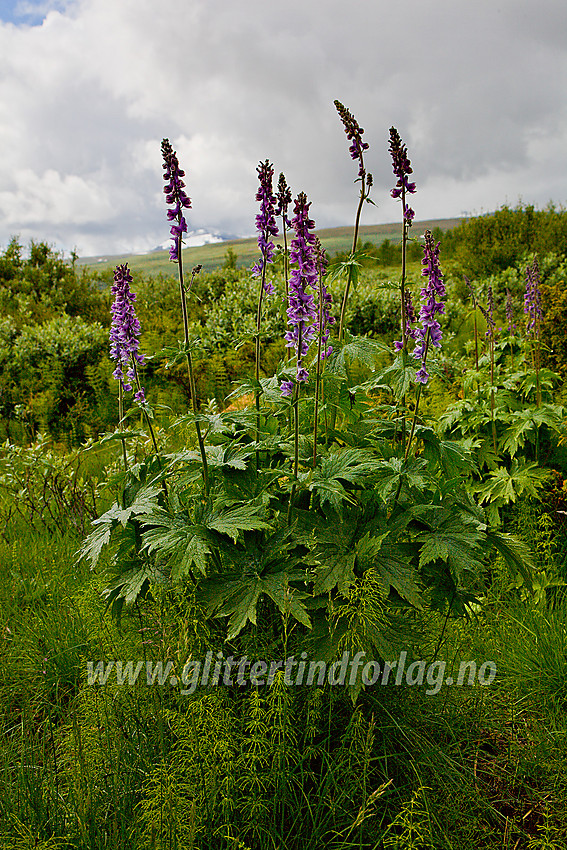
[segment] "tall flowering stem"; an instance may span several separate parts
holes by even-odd
[[[317,444],[319,401],[321,389],[321,377],[325,359],[332,353],[332,346],[328,345],[330,333],[330,327],[336,320],[330,313],[331,297],[326,288],[323,279],[326,272],[328,262],[324,249],[317,238],[315,242],[316,263],[318,278],[317,332],[318,344],[317,352],[315,398],[314,417],[313,458],[313,467],[316,467],[317,455]]]
[[[132,381],[136,384],[136,392],[133,397],[142,407],[156,454],[158,455],[157,441],[145,405],[145,392],[140,382],[137,366],[145,363],[145,357],[138,352],[141,329],[135,310],[136,294],[129,289],[133,279],[127,264],[115,267],[113,286],[111,290],[114,300],[111,306],[110,355],[116,364],[113,376],[119,383],[119,418],[121,427],[124,419],[124,393],[132,391]],[[122,440],[124,464],[126,469],[127,461],[125,440]],[[123,373],[126,368],[126,377]]]
[[[512,295],[508,287],[506,290],[506,305],[505,310],[510,340],[510,363],[513,370],[514,364],[514,354],[513,343],[514,333],[516,326],[514,322],[514,315],[512,299]]]
[[[281,216],[282,222],[282,232],[284,243],[284,269],[285,293],[287,299],[289,292],[289,263],[287,239],[287,230],[293,226],[288,216],[288,211],[289,207],[292,202],[292,195],[291,190],[288,185],[284,174],[280,173],[278,181],[276,216]]]
[[[275,215],[275,207],[276,199],[273,193],[272,184],[274,170],[272,165],[268,160],[261,162],[257,168],[260,186],[256,194],[256,200],[260,202],[260,211],[256,218],[256,225],[258,232],[258,243],[261,253],[261,257],[252,269],[252,276],[261,278],[261,285],[258,300],[256,326],[255,349],[255,375],[257,387],[255,395],[255,402],[257,413],[257,427],[256,439],[259,440],[260,392],[258,388],[260,377],[260,338],[263,298],[264,294],[271,295],[274,291],[274,287],[266,278],[267,265],[273,262],[275,247],[271,237],[277,235],[278,231]]]
[[[478,338],[477,315],[478,306],[475,292],[468,277],[465,274],[464,280],[469,290],[473,304],[474,326],[475,359],[475,367],[477,373],[479,369],[479,359]]]
[[[189,329],[186,291],[184,280],[182,253],[182,234],[187,231],[187,225],[183,214],[183,210],[191,207],[191,202],[184,190],[185,183],[182,179],[185,175],[184,171],[180,169],[177,156],[168,139],[163,139],[161,147],[163,161],[166,202],[174,206],[167,210],[168,221],[174,221],[170,231],[174,242],[170,250],[170,259],[177,263],[184,332],[184,340],[190,387],[192,408],[195,419],[195,427],[202,464],[203,479],[205,495],[209,494],[209,481],[208,466],[204,442],[198,418],[198,414],[194,374],[189,346]],[[198,270],[195,269],[192,276],[191,284]]]
[[[539,408],[541,404],[541,389],[539,376],[541,359],[541,350],[540,335],[542,312],[540,288],[540,270],[536,257],[533,262],[527,266],[525,271],[526,289],[524,297],[524,311],[527,316],[526,329],[528,338],[531,342],[532,363],[536,376],[536,403]]]
[[[298,474],[299,419],[298,405],[300,385],[308,380],[309,374],[303,362],[310,345],[317,331],[317,312],[313,292],[317,289],[318,275],[315,246],[316,238],[312,232],[315,222],[308,217],[311,204],[304,193],[299,193],[294,205],[294,217],[292,224],[296,235],[291,243],[290,258],[293,268],[290,275],[287,316],[289,329],[285,335],[286,345],[294,350],[296,355],[296,373],[295,380],[285,381],[281,383],[281,391],[284,396],[294,396],[295,446],[294,475]]]
[[[391,126],[389,150],[392,158],[393,173],[397,178],[396,186],[391,190],[391,196],[395,199],[401,199],[403,220],[402,239],[402,265],[400,286],[401,292],[401,315],[402,349],[406,349],[407,341],[407,325],[405,287],[407,271],[407,244],[409,236],[409,229],[412,225],[415,214],[406,201],[406,195],[416,193],[416,183],[408,181],[408,177],[413,171],[407,153],[407,147],[403,144],[397,129]]]
[[[419,385],[417,390],[416,401],[410,434],[405,451],[405,459],[408,458],[411,444],[414,435],[422,389],[427,383],[430,377],[426,370],[426,365],[429,347],[441,347],[442,332],[436,315],[445,313],[444,303],[440,300],[447,295],[439,262],[439,243],[435,244],[431,232],[427,230],[424,236],[424,256],[422,260],[422,276],[427,277],[427,282],[421,290],[422,304],[419,315],[421,327],[417,329],[415,337],[416,345],[412,355],[422,363],[416,375],[416,380]]]
[[[368,199],[373,180],[371,174],[367,172],[364,162],[364,151],[368,150],[369,144],[362,140],[364,130],[359,125],[352,113],[339,101],[335,99],[334,104],[344,127],[347,138],[351,143],[349,150],[351,158],[358,163],[358,175],[355,182],[360,182],[360,189],[359,200],[356,212],[351,255],[354,256],[357,244],[361,213],[364,201]],[[344,333],[344,321],[347,302],[353,277],[353,267],[349,267],[349,273],[341,305],[339,325],[339,340],[342,340]]]
[[[490,399],[493,445],[494,452],[496,453],[497,447],[495,416],[494,376],[495,354],[495,331],[494,308],[494,299],[492,287],[489,286],[487,293],[487,310],[479,305],[481,311],[486,321],[487,327],[486,335],[489,345],[490,371],[490,380],[491,384]]]

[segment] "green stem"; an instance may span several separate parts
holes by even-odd
[[[122,382],[120,379],[119,384],[119,394],[118,398],[119,410],[119,429],[122,430],[123,428],[124,415],[123,402],[123,391]],[[121,438],[123,453],[124,468],[126,472],[128,467],[127,460],[126,442],[124,438]]]
[[[285,288],[286,304],[288,303],[289,297],[289,262],[287,242],[287,231],[285,213],[282,216],[282,228],[284,244],[284,276]],[[291,347],[286,347],[286,358],[288,362],[291,357]]]
[[[491,383],[490,398],[491,420],[494,453],[496,454],[497,448],[497,443],[495,419],[494,379],[494,341],[493,330],[491,327],[490,334],[489,348],[491,365],[490,376]]]
[[[313,468],[315,468],[317,459],[317,440],[318,422],[319,400],[321,373],[321,358],[322,344],[323,322],[323,297],[322,272],[319,268],[319,325],[318,344],[316,374],[315,401],[314,413],[313,458]]]
[[[363,165],[362,154],[360,159],[362,174],[360,195],[355,220],[351,255],[354,256],[358,239],[358,234],[359,230],[361,213],[363,204],[367,196],[366,187],[366,173]],[[352,265],[349,269],[349,274],[342,301],[341,306],[339,325],[339,340],[343,340],[344,330],[344,322],[346,307],[352,279]]]
[[[404,461],[407,461],[416,426],[419,406],[423,385],[421,382],[417,390],[416,401],[409,438],[408,441],[404,456]],[[430,340],[430,329],[428,328],[425,344],[424,353],[422,363],[422,368],[425,368]]]
[[[255,378],[256,382],[255,397],[256,419],[256,430],[255,439],[258,444],[260,436],[260,392],[259,388],[260,376],[260,338],[262,311],[262,306],[266,274],[266,266],[265,255],[263,252],[262,257],[263,261],[262,270],[261,284],[257,310],[256,323],[255,352]],[[259,466],[259,452],[256,450],[256,469],[258,472]]]
[[[181,301],[184,331],[184,339],[186,351],[186,357],[189,377],[192,408],[195,419],[195,427],[202,463],[203,479],[205,496],[209,496],[209,483],[208,466],[204,442],[198,418],[197,402],[194,375],[191,356],[188,349],[189,343],[189,328],[186,295],[184,280],[181,243],[181,234],[177,238],[177,246],[178,268]],[[200,268],[196,267],[192,272],[191,285],[192,285],[194,278]]]
[[[156,438],[150,418],[147,411],[143,405],[142,410],[151,438],[160,469],[163,469]],[[136,384],[138,391],[142,390],[137,368],[134,358],[132,358],[132,365]],[[166,498],[168,495],[168,489],[166,481],[162,480],[162,485]]]

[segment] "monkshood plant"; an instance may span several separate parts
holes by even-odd
[[[219,637],[233,642],[256,625],[281,644],[295,620],[294,641],[320,659],[336,659],[345,651],[366,651],[368,658],[389,658],[407,642],[414,620],[432,607],[453,615],[465,615],[480,589],[487,559],[497,550],[529,585],[531,557],[525,544],[491,527],[468,485],[476,470],[470,447],[463,440],[442,438],[420,413],[420,400],[439,369],[432,354],[441,347],[445,291],[438,246],[429,232],[424,235],[419,312],[414,308],[403,265],[400,293],[401,340],[393,351],[376,341],[351,335],[342,323],[356,258],[347,276],[341,306],[333,305],[327,286],[327,259],[316,238],[307,195],[300,191],[293,202],[293,219],[286,218],[291,196],[281,177],[277,197],[272,190],[273,165],[267,160],[258,166],[260,212],[257,219],[261,257],[251,273],[259,280],[255,374],[232,394],[254,398],[252,407],[221,411],[199,409],[191,377],[192,410],[188,415],[195,428],[196,446],[170,452],[165,447],[128,468],[116,505],[96,520],[81,552],[95,566],[107,546],[114,578],[106,593],[115,613],[146,595],[154,584],[182,583],[202,607]],[[182,313],[192,291],[183,282],[181,240],[187,227],[182,211],[189,206],[176,156],[166,139],[163,146],[173,239],[172,260],[178,264]],[[261,367],[261,326],[263,315],[287,296],[288,354],[273,375],[263,375]],[[404,245],[413,215],[405,196],[415,191],[406,149],[393,127],[389,140],[397,184],[393,194],[402,200]],[[360,192],[356,213],[353,257],[362,206],[372,182],[363,161],[362,131],[348,109],[336,104],[359,168]],[[267,298],[280,282],[267,268],[273,258],[277,214],[290,229],[289,274],[275,298]],[[185,338],[178,347],[191,375],[193,346],[185,322]]]
[[[517,335],[516,310],[510,290],[506,290],[506,300],[501,311],[508,327],[497,327],[495,305],[491,286],[487,287],[486,308],[481,304],[470,281],[466,279],[474,307],[483,316],[486,326],[484,351],[479,354],[481,337],[475,321],[475,363],[465,370],[461,398],[446,408],[439,418],[439,427],[444,434],[460,441],[474,452],[479,468],[473,488],[485,503],[492,523],[499,523],[499,510],[523,495],[536,496],[551,472],[542,465],[542,447],[548,452],[552,447],[551,436],[562,433],[565,410],[563,406],[554,402],[552,392],[561,376],[541,366],[540,327],[542,312],[539,290],[539,267],[535,257],[525,268],[524,312],[526,317],[523,337]]]

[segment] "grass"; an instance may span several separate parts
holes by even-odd
[[[461,658],[496,659],[499,675],[491,686],[444,687],[431,697],[418,687],[375,687],[362,694],[356,709],[341,689],[286,688],[280,679],[270,690],[240,692],[227,688],[198,691],[189,699],[168,688],[86,684],[85,661],[106,658],[184,659],[193,651],[196,657],[213,638],[187,593],[160,594],[124,616],[120,629],[105,616],[100,591],[105,578],[75,563],[77,535],[32,532],[21,524],[6,528],[0,547],[0,566],[4,579],[0,588],[0,695],[4,732],[0,749],[0,846],[6,850],[134,848],[237,848],[275,847],[287,850],[353,847],[542,850],[565,846],[567,823],[563,802],[567,789],[565,700],[567,696],[567,603],[562,595],[536,607],[524,601],[495,563],[493,583],[482,610],[468,623],[429,616],[423,626],[422,658],[441,658],[455,667]],[[267,639],[260,628],[249,640],[261,646]]]

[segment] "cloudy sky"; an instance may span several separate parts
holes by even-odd
[[[257,162],[270,158],[277,173],[284,171],[294,192],[307,192],[318,227],[351,223],[356,203],[355,166],[348,156],[347,141],[332,102],[337,97],[355,114],[370,145],[366,161],[374,176],[374,207],[366,207],[364,224],[396,221],[399,211],[388,192],[394,183],[387,149],[389,126],[396,126],[408,147],[418,191],[413,200],[417,218],[441,218],[488,211],[520,200],[538,205],[567,202],[567,3],[563,0],[253,0],[51,0],[34,2],[0,0],[0,249],[14,236],[46,240],[67,253],[75,247],[81,255],[149,250],[169,238],[162,191],[160,141],[168,136],[178,153],[193,204],[188,226],[247,236],[254,231]]]

